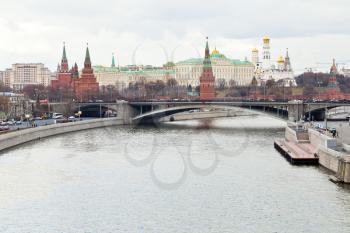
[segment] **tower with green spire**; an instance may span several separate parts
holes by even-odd
[[[204,101],[209,101],[214,99],[215,97],[215,78],[213,74],[212,66],[210,56],[210,52],[209,48],[208,37],[207,38],[205,52],[205,57],[203,63],[203,69],[202,74],[200,78],[200,99]]]
[[[60,72],[65,73],[69,72],[69,69],[68,62],[66,54],[65,41],[63,44],[63,52],[61,61]]]
[[[92,68],[90,54],[88,44],[87,45],[86,52],[85,56],[84,67],[82,71],[82,77],[86,77],[91,75],[91,73],[93,77],[93,70]]]
[[[99,88],[99,84],[97,81],[93,71],[91,61],[89,49],[88,44],[87,46],[85,55],[84,66],[80,78],[74,79],[74,90],[75,96],[80,102],[92,100],[98,96]]]

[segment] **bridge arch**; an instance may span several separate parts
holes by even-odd
[[[115,113],[117,112],[117,108],[113,105],[108,104],[104,103],[83,103],[76,106],[75,105],[74,112],[76,113],[79,111],[83,112],[82,113],[81,117],[94,117],[98,118],[100,117],[104,117],[109,113]]]

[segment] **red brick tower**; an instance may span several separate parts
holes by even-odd
[[[72,84],[71,73],[69,70],[68,62],[66,54],[65,42],[63,48],[63,53],[60,66],[59,64],[57,70],[57,79],[51,81],[51,86],[56,89],[65,89],[70,88]]]
[[[213,74],[211,62],[210,58],[210,54],[208,42],[208,37],[207,39],[205,53],[205,58],[203,62],[203,70],[202,74],[200,78],[200,100],[205,101],[209,101],[214,99],[215,97],[215,78]]]
[[[75,80],[74,83],[75,94],[78,101],[82,102],[94,99],[96,99],[99,91],[99,84],[100,83],[96,82],[96,78],[93,72],[92,66],[91,65],[91,61],[90,56],[89,49],[87,46],[84,67],[82,71],[81,77]]]

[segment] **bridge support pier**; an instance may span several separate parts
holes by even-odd
[[[118,117],[122,118],[124,124],[131,124],[132,122],[132,118],[137,115],[137,111],[132,107],[131,107],[127,101],[118,101],[117,104],[117,109]]]
[[[288,103],[288,120],[291,121],[296,122],[300,120],[301,120],[305,113],[304,109],[304,105],[302,101],[291,101],[289,102]]]

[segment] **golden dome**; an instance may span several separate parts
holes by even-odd
[[[263,39],[264,44],[265,43],[269,43],[270,41],[270,40],[269,36],[264,36]]]
[[[219,55],[220,53],[216,48],[212,51],[212,55]]]
[[[277,63],[281,64],[284,63],[285,60],[284,60],[283,56],[279,56],[277,62]]]
[[[253,52],[258,52],[258,49],[257,48],[253,48],[252,51]]]

